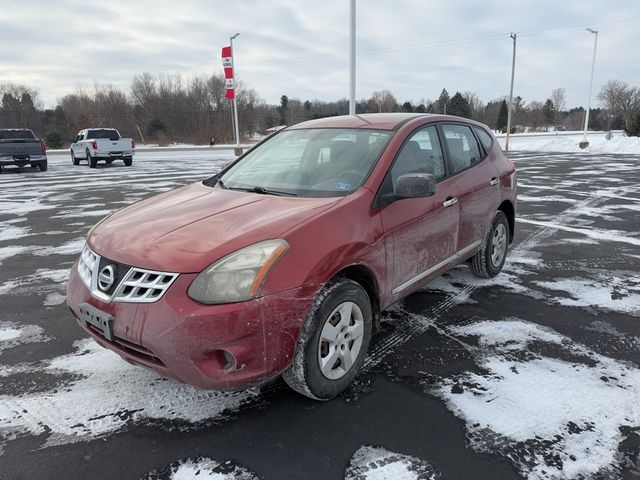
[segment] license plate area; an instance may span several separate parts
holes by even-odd
[[[79,313],[79,318],[85,325],[89,324],[101,331],[107,340],[114,341],[113,328],[114,319],[112,315],[106,313],[86,303],[82,303],[78,305]]]

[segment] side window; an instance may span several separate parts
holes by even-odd
[[[428,173],[434,175],[438,181],[446,176],[443,155],[438,138],[437,130],[435,126],[429,126],[414,133],[408,140],[402,148],[389,172],[391,179],[394,193],[397,181],[400,176],[409,173]]]
[[[479,147],[470,127],[462,125],[442,125],[443,130],[454,174],[479,163],[482,159]]]
[[[483,145],[487,153],[491,151],[493,144],[493,139],[489,133],[485,130],[481,128],[474,127],[476,134]]]

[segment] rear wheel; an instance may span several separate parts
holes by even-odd
[[[91,155],[89,151],[88,150],[86,154],[87,156],[87,160],[90,168],[96,168],[97,162],[97,160],[93,157]]]
[[[371,302],[365,290],[357,282],[342,278],[331,281],[323,288],[316,299],[303,325],[291,366],[283,373],[283,378],[291,388],[304,395],[316,400],[328,400],[340,394],[352,382],[362,365],[370,342],[372,330],[372,313]]]
[[[127,157],[123,159],[125,166],[132,166],[132,160],[134,160],[130,157]]]
[[[509,239],[509,224],[506,216],[502,211],[498,211],[495,216],[491,227],[486,238],[482,249],[471,258],[470,269],[475,276],[482,278],[490,278],[495,276],[502,270],[508,249]]]
[[[80,163],[79,159],[76,158],[74,153],[72,149],[71,152],[71,158],[73,165],[79,165]]]
[[[48,167],[48,163],[46,160],[39,163],[38,166],[41,172],[42,171],[47,171]]]

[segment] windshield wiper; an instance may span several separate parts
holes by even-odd
[[[277,190],[267,189],[265,187],[256,185],[252,188],[246,190],[256,193],[269,195],[284,196],[298,196],[297,194],[290,192],[281,191]]]
[[[293,196],[297,198],[298,194],[284,191],[268,189],[262,186],[257,185],[252,187],[243,187],[227,186],[221,185],[224,189],[242,191],[261,194],[265,195],[286,196]]]

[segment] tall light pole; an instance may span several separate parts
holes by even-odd
[[[237,80],[237,71],[235,67],[235,53],[233,47],[233,40],[238,37],[241,33],[236,33],[230,37],[230,41],[232,64],[234,83],[233,109],[234,111],[234,131],[236,148],[238,148],[240,143],[239,132],[238,120],[237,103],[236,98],[238,89],[237,88],[238,83]]]
[[[356,61],[355,57],[356,41],[356,0],[351,0],[350,3],[350,86],[349,109],[349,115],[356,115],[355,92]]]
[[[511,122],[512,115],[513,99],[514,78],[515,72],[516,46],[516,35],[517,34],[513,33],[509,35],[513,41],[513,47],[512,66],[511,79],[509,101],[508,109],[507,126],[507,133],[505,145],[505,150],[508,151],[510,144]]]
[[[593,53],[590,84],[587,107],[585,115],[584,129],[584,133],[582,142],[580,142],[580,148],[587,148],[589,145],[587,138],[588,121],[589,121],[590,106],[592,91],[595,63],[597,45],[598,37],[598,31],[587,27],[587,31],[595,35]]]

